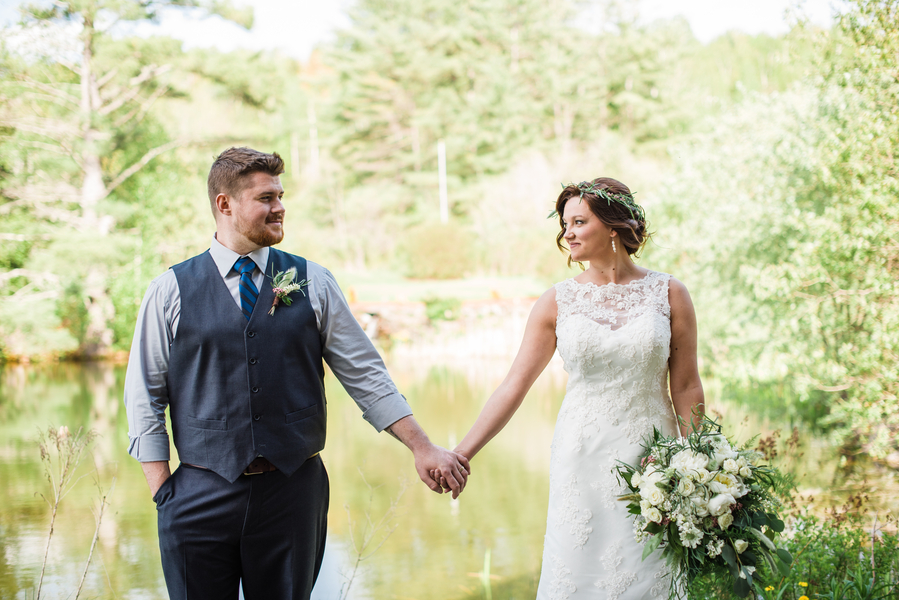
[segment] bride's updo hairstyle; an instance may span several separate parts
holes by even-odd
[[[558,248],[565,253],[569,250],[563,243],[565,231],[563,216],[566,203],[571,200],[586,202],[592,213],[605,224],[617,232],[620,245],[625,248],[628,254],[638,256],[644,245],[653,235],[647,230],[645,214],[642,208],[634,202],[632,194],[627,186],[621,182],[612,178],[600,177],[591,181],[565,185],[557,200],[555,212],[558,214],[561,230],[556,238]],[[570,267],[572,261],[569,254],[568,263]]]

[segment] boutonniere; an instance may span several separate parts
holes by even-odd
[[[272,284],[274,296],[273,303],[268,313],[269,315],[273,315],[277,306],[281,302],[288,306],[292,304],[292,298],[290,298],[290,294],[296,291],[300,291],[305,295],[303,288],[309,286],[310,279],[304,279],[298,282],[294,281],[296,274],[296,267],[291,267],[287,271],[279,272],[272,276]]]

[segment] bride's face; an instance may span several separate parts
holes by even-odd
[[[599,219],[590,209],[587,203],[574,196],[566,202],[563,213],[563,224],[565,228],[564,238],[569,247],[572,260],[580,262],[588,262],[612,252],[611,243],[613,230]]]

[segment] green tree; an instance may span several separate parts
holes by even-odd
[[[111,274],[119,263],[129,261],[140,241],[121,225],[131,210],[116,200],[121,188],[155,159],[184,142],[170,139],[152,116],[153,108],[162,98],[180,93],[172,78],[181,47],[172,41],[128,39],[120,42],[109,37],[107,30],[118,22],[150,19],[161,6],[200,6],[192,1],[75,0],[22,6],[23,26],[26,34],[63,35],[63,23],[78,28],[77,50],[44,56],[12,57],[7,50],[2,88],[5,167],[2,186],[5,202],[0,208],[15,231],[4,232],[4,241],[20,245],[11,253],[4,281],[21,309],[46,319],[47,307],[33,305],[57,298],[57,314],[77,340],[79,353],[88,357],[108,354],[115,340]],[[219,1],[202,4],[208,10],[251,26],[252,13]],[[34,334],[16,324],[4,326],[4,338]],[[40,252],[32,252],[35,240],[45,240]]]
[[[898,2],[858,0],[833,33],[824,37],[821,56],[826,58],[814,80],[787,93],[768,97],[752,96],[735,112],[717,120],[713,129],[682,149],[681,176],[671,191],[667,218],[684,224],[680,236],[687,251],[673,269],[684,269],[709,294],[700,313],[716,334],[707,349],[721,374],[742,372],[757,380],[789,380],[798,397],[830,410],[828,420],[844,443],[881,459],[899,460],[899,253],[899,183],[894,152],[899,140],[899,88],[896,58],[899,47]]]

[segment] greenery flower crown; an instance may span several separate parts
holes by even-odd
[[[570,187],[576,187],[580,192],[579,197],[582,201],[584,194],[592,194],[601,199],[606,200],[609,206],[614,202],[627,208],[632,218],[639,222],[645,222],[645,213],[642,207],[635,202],[632,194],[610,192],[608,189],[592,182],[583,181],[578,184],[561,184],[564,190]],[[547,218],[552,218],[558,215],[557,211],[553,210]]]

